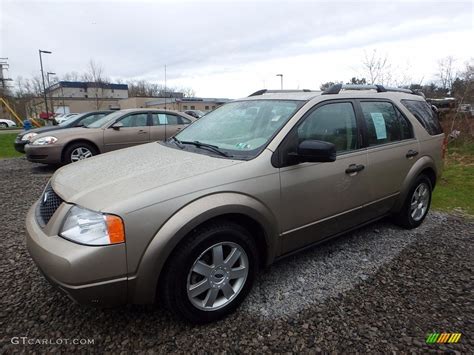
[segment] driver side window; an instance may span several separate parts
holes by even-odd
[[[329,142],[335,144],[337,153],[345,152],[357,149],[358,145],[358,136],[355,113],[352,104],[347,101],[342,103],[333,103],[327,104],[316,109],[310,114],[298,128],[298,136],[299,142],[306,140],[316,140]]]
[[[125,117],[118,122],[123,123],[123,127],[140,127],[147,126],[147,113],[141,113],[137,114],[132,114]]]

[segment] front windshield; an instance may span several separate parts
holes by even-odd
[[[66,118],[66,120],[65,120],[58,125],[61,127],[62,127],[66,126],[74,120],[78,119],[86,114],[84,113],[85,114],[73,115],[72,115]]]
[[[254,156],[259,153],[269,141],[298,109],[304,103],[300,101],[266,100],[251,100],[247,101],[239,101],[226,104],[207,114],[184,130],[175,137],[182,142],[199,142],[216,146],[221,149],[227,151],[234,156]]]
[[[123,111],[117,111],[103,117],[100,119],[85,126],[85,127],[92,128],[99,128],[103,126],[107,123],[113,120],[115,120],[123,115]]]

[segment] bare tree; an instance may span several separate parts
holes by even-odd
[[[392,76],[390,72],[390,64],[387,55],[379,55],[376,49],[374,49],[371,54],[364,52],[364,58],[362,63],[364,72],[364,76],[369,84],[381,84],[383,85],[388,83],[392,80]]]
[[[70,72],[66,73],[63,75],[61,80],[66,81],[79,81],[80,76],[79,75],[77,72],[73,71],[74,72]]]
[[[100,109],[102,105],[106,88],[108,83],[108,80],[104,73],[104,69],[102,65],[98,63],[91,59],[89,62],[87,70],[82,76],[82,80],[92,85],[94,89],[93,94],[95,101],[96,105],[96,109]]]
[[[195,90],[189,87],[186,87],[179,90],[178,91],[182,92],[184,97],[188,98],[195,97]]]
[[[443,58],[438,61],[438,72],[437,76],[439,80],[441,87],[449,92],[452,90],[452,86],[454,81],[456,77],[454,66],[455,60],[451,55],[447,57]]]

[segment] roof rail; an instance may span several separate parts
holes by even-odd
[[[309,89],[295,90],[271,90],[263,89],[258,91],[257,91],[248,96],[249,97],[262,95],[266,93],[292,93],[307,92],[311,92],[313,91]]]
[[[386,87],[382,85],[377,84],[373,85],[343,84],[334,84],[326,90],[322,92],[322,95],[334,94],[338,94],[342,89],[347,90],[375,90],[380,93],[381,92],[400,92],[418,95],[424,97],[423,93],[415,91],[411,89],[402,88]]]

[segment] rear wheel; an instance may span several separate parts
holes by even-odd
[[[258,263],[255,243],[248,231],[239,225],[232,222],[219,222],[195,230],[187,239],[171,256],[163,272],[163,277],[160,283],[161,295],[167,308],[176,315],[194,323],[204,323],[214,321],[224,317],[236,309],[246,296],[251,288],[256,272]]]
[[[8,128],[8,124],[4,122],[0,122],[0,127],[3,128]]]
[[[90,144],[85,142],[77,142],[79,143],[74,143],[68,146],[64,154],[64,161],[67,163],[71,163],[86,159],[98,154],[96,148]]]
[[[419,175],[409,192],[401,210],[395,217],[395,222],[401,226],[410,229],[418,227],[423,221],[428,213],[431,202],[432,188],[430,179],[425,175]]]

